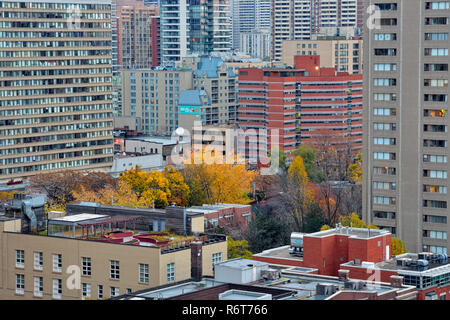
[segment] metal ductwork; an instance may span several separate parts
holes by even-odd
[[[22,212],[29,218],[30,222],[30,231],[35,231],[37,228],[37,219],[35,214],[33,210],[32,209],[32,202],[29,200],[22,200]]]

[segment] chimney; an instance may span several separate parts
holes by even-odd
[[[197,282],[201,281],[202,277],[202,242],[200,241],[196,241],[191,243],[191,277]]]
[[[348,281],[349,279],[349,272],[350,272],[349,270],[345,270],[341,269],[342,270],[338,270],[338,275],[339,281]]]
[[[392,287],[397,288],[401,288],[403,285],[403,277],[401,276],[392,275],[390,278],[390,282]]]

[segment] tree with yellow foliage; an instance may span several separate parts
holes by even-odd
[[[256,178],[256,172],[247,170],[245,164],[228,163],[219,163],[200,161],[192,161],[193,157],[190,161],[185,163],[183,172],[185,180],[189,186],[190,190],[189,205],[201,205],[205,203],[209,204],[220,203],[246,204],[250,202],[246,195],[251,189],[251,182]]]
[[[406,253],[406,250],[404,242],[399,238],[395,237],[394,236],[391,240],[391,255],[400,255]]]
[[[353,183],[360,184],[362,183],[362,153],[360,150],[357,155],[355,162],[349,166],[349,171],[350,179]]]
[[[304,232],[305,222],[305,218],[308,206],[312,201],[313,197],[313,193],[309,186],[309,180],[302,157],[295,156],[287,171],[287,174],[280,175],[280,183],[283,191],[281,195],[287,212],[292,219],[297,230]]]

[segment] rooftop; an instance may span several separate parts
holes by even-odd
[[[139,137],[127,138],[127,140],[138,140],[156,143],[162,144],[163,146],[170,145],[176,145],[180,143],[188,143],[191,141],[179,141],[178,139],[167,136],[137,136]]]
[[[336,235],[346,235],[352,238],[367,239],[374,238],[385,235],[389,233],[387,230],[369,229],[363,228],[359,228],[343,227],[341,226],[336,228],[318,232],[309,234],[306,236],[311,237],[324,237]]]
[[[444,254],[435,254],[427,252],[422,253],[406,253],[392,258],[392,259],[374,264],[371,268],[375,268],[384,270],[397,271],[399,275],[412,275],[431,276],[429,277],[450,273],[450,265],[448,262],[448,256]],[[355,264],[353,260],[342,265],[347,266],[366,268],[366,265]]]
[[[303,258],[298,256],[292,255],[289,252],[290,245],[286,245],[288,246],[284,246],[266,250],[262,251],[261,253],[255,254],[252,256],[260,257],[264,257],[275,258],[280,259],[295,260],[303,262]]]
[[[82,214],[71,215],[67,215],[63,217],[56,218],[50,219],[51,223],[60,224],[58,223],[65,224],[75,224],[88,222],[92,222],[109,218],[109,217],[110,216],[97,214],[81,213]]]
[[[369,293],[375,293],[378,295],[389,292],[395,288],[391,285],[386,283],[376,283],[364,281],[340,281],[337,277],[333,277],[305,274],[295,268],[286,268],[281,271],[281,275],[278,279],[268,280],[261,279],[255,282],[244,284],[227,283],[219,281],[206,277],[199,281],[184,281],[176,284],[147,289],[113,298],[119,300],[144,300],[148,299],[177,300],[217,300],[221,298],[225,300],[247,300],[251,296],[255,299],[268,299],[268,295],[271,295],[271,300],[326,300],[339,291],[355,291]],[[410,289],[413,287],[407,286],[401,288]]]

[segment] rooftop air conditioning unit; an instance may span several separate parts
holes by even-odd
[[[264,269],[266,270],[261,270],[261,277],[266,280],[275,280],[280,278],[281,277],[281,273],[279,270],[273,269]]]

